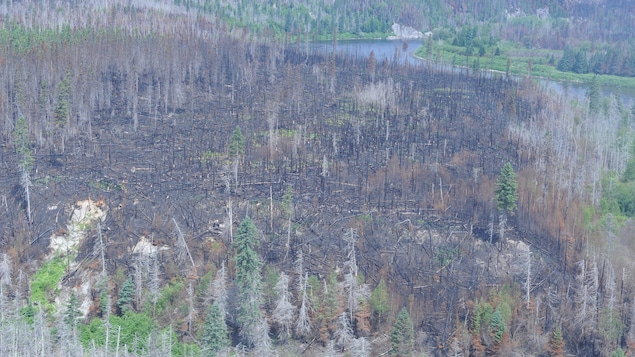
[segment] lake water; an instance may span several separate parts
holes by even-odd
[[[368,57],[372,50],[378,63],[385,60],[392,61],[397,61],[402,64],[407,63],[411,65],[427,65],[426,60],[415,58],[414,53],[418,47],[422,45],[422,40],[416,39],[409,40],[354,40],[338,41],[334,49],[333,42],[315,42],[303,45],[303,47],[313,51],[325,53],[329,53],[335,50],[335,54],[341,54],[364,57]],[[552,81],[544,79],[539,81],[545,89],[551,90],[558,95],[563,95],[571,99],[584,100],[590,85],[584,83]],[[635,104],[635,88],[629,88],[605,86],[601,86],[600,91],[603,96],[619,96],[624,104],[629,107]],[[451,71],[461,71],[465,69],[448,65],[431,63],[437,69]]]

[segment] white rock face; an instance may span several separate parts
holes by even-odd
[[[53,235],[50,239],[51,256],[58,254],[65,254],[76,249],[81,241],[86,237],[87,232],[91,230],[99,219],[102,223],[106,217],[106,211],[103,201],[95,201],[89,199],[77,202],[73,210],[70,221],[67,226],[67,234],[61,236]]]
[[[545,8],[540,8],[536,10],[536,16],[541,19],[546,19],[550,17],[549,8],[547,5]]]
[[[97,201],[89,199],[77,202],[73,208],[70,219],[67,225],[67,234],[51,236],[49,246],[51,250],[48,259],[52,259],[52,257],[69,255],[73,261],[74,257],[80,244],[87,236],[90,231],[100,222],[105,221],[107,212],[105,202],[101,200]],[[81,313],[80,319],[85,318],[89,312],[92,304],[91,293],[91,289],[95,282],[95,277],[91,276],[89,271],[83,271],[80,278],[81,284],[70,289],[63,289],[60,282],[59,287],[60,293],[55,299],[57,307],[57,314],[60,318],[65,310],[65,306],[68,302],[72,292],[75,291],[80,303],[79,309]],[[77,267],[79,263],[72,261],[68,268],[68,272],[73,272]]]
[[[421,38],[425,37],[428,33],[427,32],[425,36],[422,32],[418,31],[411,27],[407,26],[403,26],[399,24],[395,23],[392,25],[392,29],[395,35],[388,38],[391,39],[414,39]]]
[[[160,251],[169,250],[170,248],[166,246],[159,247],[154,245],[147,237],[141,236],[139,240],[133,249],[131,254],[137,254],[142,255],[148,257],[152,257]]]

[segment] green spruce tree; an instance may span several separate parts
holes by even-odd
[[[403,307],[393,326],[390,337],[391,345],[390,354],[394,356],[410,356],[414,348],[414,328],[408,311]]]
[[[498,209],[504,212],[513,213],[517,206],[518,194],[518,183],[516,174],[511,164],[509,162],[504,165],[496,182],[495,195]]]
[[[30,172],[33,166],[34,161],[29,143],[29,128],[25,118],[21,116],[16,121],[13,133],[14,146],[18,155],[18,167],[21,172],[21,177],[20,182],[24,190],[28,222],[32,223],[30,199],[30,189],[31,185],[30,176]]]
[[[383,316],[387,313],[390,308],[388,293],[388,290],[384,279],[382,278],[376,287],[373,291],[370,297],[370,304],[373,312],[377,319],[377,321],[381,323]]]
[[[589,89],[587,92],[587,96],[589,100],[589,110],[591,114],[597,114],[599,111],[601,98],[599,84],[595,75],[594,75],[591,82]]]
[[[71,89],[71,78],[70,73],[67,73],[61,82],[59,83],[57,101],[55,105],[54,111],[54,115],[55,121],[58,126],[62,126],[68,122],[69,116],[70,101]]]
[[[234,130],[230,139],[229,154],[231,157],[235,157],[243,155],[245,150],[245,140],[241,130],[238,125]]]
[[[559,60],[557,64],[557,68],[559,71],[566,72],[570,72],[572,69],[574,65],[575,59],[576,54],[571,47],[567,46],[565,46],[563,57]]]
[[[228,331],[223,314],[222,314],[218,304],[214,303],[210,307],[208,314],[204,322],[203,333],[201,337],[202,347],[203,347],[202,356],[207,357],[214,357],[229,345]]]
[[[234,259],[236,270],[236,283],[238,290],[238,313],[237,320],[240,326],[240,334],[246,343],[250,345],[254,343],[258,325],[262,319],[261,306],[263,298],[263,284],[261,274],[263,264],[257,252],[258,240],[258,235],[257,230],[252,220],[247,216],[241,223],[234,241],[236,252]]]
[[[79,309],[80,304],[75,291],[73,291],[66,305],[66,310],[64,314],[63,321],[72,329],[76,328],[77,319],[81,316],[81,312]]]
[[[495,343],[499,345],[502,341],[505,331],[505,321],[501,312],[498,308],[497,308],[492,315],[490,323],[491,333]]]
[[[560,326],[556,326],[550,338],[549,343],[547,347],[547,351],[551,357],[564,357],[564,346],[565,344]]]
[[[121,315],[123,315],[128,311],[132,310],[132,306],[133,298],[135,290],[135,286],[133,280],[131,276],[129,276],[120,289],[117,304]]]

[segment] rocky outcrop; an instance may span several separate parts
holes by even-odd
[[[425,34],[412,28],[413,27],[399,25],[401,24],[394,23],[392,26],[392,31],[396,34],[388,39],[414,39],[426,37],[432,33],[427,32]]]

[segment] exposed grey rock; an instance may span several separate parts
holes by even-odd
[[[428,33],[424,35],[422,32],[418,31],[411,27],[407,26],[403,26],[399,24],[395,23],[392,25],[392,29],[395,34],[395,36],[388,37],[391,39],[414,39],[421,38],[425,37]]]

